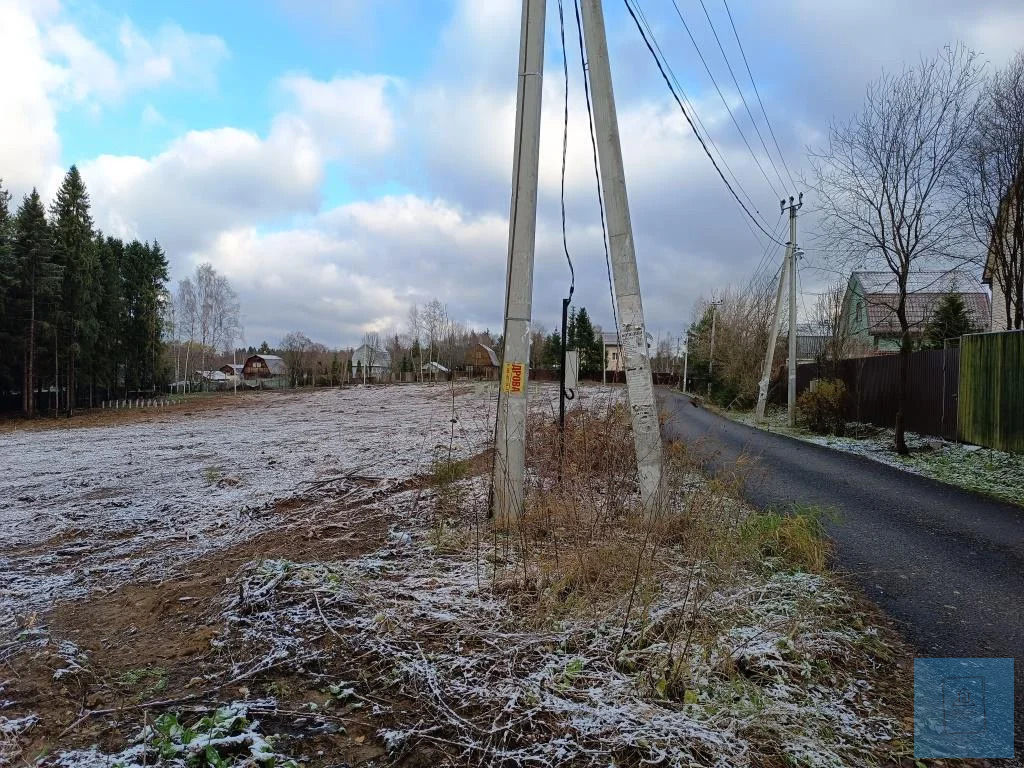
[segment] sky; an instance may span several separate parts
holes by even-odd
[[[173,4],[133,0],[0,0],[0,178],[18,200],[35,185],[49,201],[70,164],[79,166],[89,191],[96,225],[109,235],[159,241],[169,255],[172,288],[205,261],[228,277],[241,298],[244,344],[275,343],[295,329],[332,347],[357,345],[365,331],[402,332],[409,306],[439,298],[454,319],[498,334],[502,324],[521,0],[179,0]],[[782,7],[760,0],[732,0],[729,7],[780,154],[758,105],[722,0],[636,0],[689,102],[766,229],[781,228],[778,197],[803,190],[807,147],[820,146],[831,121],[855,114],[869,81],[959,40],[979,51],[990,68],[1004,65],[1024,39],[1024,6],[1017,0],[795,0]],[[760,264],[777,264],[782,253],[749,223],[688,128],[621,1],[605,0],[606,23],[640,280],[649,332],[677,337],[691,321],[697,299],[747,282]],[[613,325],[572,5],[566,4],[566,48],[569,60],[569,124],[566,179],[567,242],[576,272],[575,301],[607,329]],[[557,325],[570,274],[562,247],[560,196],[564,86],[557,0],[548,0],[533,320],[550,330]],[[833,273],[807,256],[802,313]],[[799,243],[813,237],[814,215],[800,219]],[[741,100],[740,90],[751,108],[762,143]]]

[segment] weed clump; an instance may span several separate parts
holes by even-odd
[[[815,387],[804,392],[796,402],[802,419],[809,430],[821,434],[843,435],[845,430],[844,407],[846,395],[846,387],[843,381],[836,379],[819,380]]]
[[[756,558],[762,560],[778,559],[785,567],[815,573],[822,573],[826,567],[831,548],[823,527],[824,510],[815,506],[795,505],[790,511],[768,511],[748,516],[743,522],[740,529],[741,541]]]

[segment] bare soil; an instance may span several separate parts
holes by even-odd
[[[273,690],[278,700],[278,714],[260,718],[270,732],[298,733],[290,707],[325,698],[322,692],[309,689],[307,681],[271,670],[265,675],[235,682],[228,680],[228,662],[210,643],[222,630],[218,609],[232,589],[231,580],[245,563],[272,558],[295,560],[342,560],[366,554],[382,545],[388,527],[377,510],[355,509],[329,501],[290,500],[276,510],[283,516],[311,521],[302,533],[293,528],[290,536],[272,530],[250,541],[195,560],[186,576],[161,583],[128,585],[80,601],[60,603],[44,621],[53,639],[42,652],[15,657],[0,674],[12,680],[4,695],[18,702],[17,708],[40,716],[21,755],[27,766],[36,757],[52,751],[94,745],[115,752],[140,730],[153,711],[173,706],[185,709],[233,698],[245,699]],[[357,712],[343,717],[343,733],[309,735],[294,747],[311,756],[321,751],[328,757],[310,764],[336,765],[341,760],[357,765],[385,754],[373,735],[381,724],[378,717],[372,724]],[[70,640],[88,656],[87,671],[54,680],[54,672],[68,665],[55,651],[61,640]]]

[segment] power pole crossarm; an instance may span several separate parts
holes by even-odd
[[[497,416],[493,483],[494,499],[493,513],[501,520],[514,520],[522,515],[525,496],[525,438],[527,414],[527,395],[537,199],[546,0],[523,0],[513,172],[502,365]]]
[[[620,333],[642,500],[647,515],[657,515],[662,486],[662,458],[660,428],[654,397],[644,318],[624,174],[624,168],[614,100],[607,43],[601,0],[582,0],[582,10],[589,79],[593,95],[595,126],[603,194],[607,215],[609,246],[617,308],[620,321]]]

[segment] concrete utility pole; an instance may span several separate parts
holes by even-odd
[[[775,303],[773,322],[759,384],[758,399],[756,409],[756,418],[757,422],[763,422],[768,387],[770,379],[775,349],[781,325],[782,315],[782,307],[781,303],[786,282],[789,259],[789,245],[787,249],[780,272],[779,281]]]
[[[658,414],[655,406],[647,340],[627,197],[621,148],[610,69],[608,49],[601,0],[582,0],[582,10],[589,79],[593,95],[595,129],[607,222],[614,288],[620,321],[620,342],[625,371],[642,500],[647,515],[657,515],[662,488],[662,449]]]
[[[796,266],[795,262],[796,240],[796,224],[797,212],[802,206],[802,193],[799,193],[799,202],[794,203],[794,198],[790,195],[788,208],[789,212],[790,233],[787,245],[787,257],[789,273],[789,343],[788,366],[788,393],[787,397],[788,415],[788,423],[791,428],[796,425],[796,360],[797,352],[796,337],[797,333],[796,324],[797,319],[796,306]],[[786,200],[781,200],[780,204],[781,210],[786,210]]]
[[[525,452],[530,336],[536,221],[546,1],[542,0],[524,0],[523,5],[517,98],[512,197],[511,202],[502,366],[495,439],[492,512],[499,520],[510,521],[522,516],[524,502]]]
[[[684,349],[684,359],[682,385],[681,389],[683,393],[687,393],[688,367],[688,349],[690,341],[690,330],[687,328],[687,338],[686,345]]]
[[[711,394],[714,352],[716,325],[717,307],[723,302],[721,300],[711,302],[712,316],[712,325],[710,343],[708,378],[707,393],[709,398]]]

